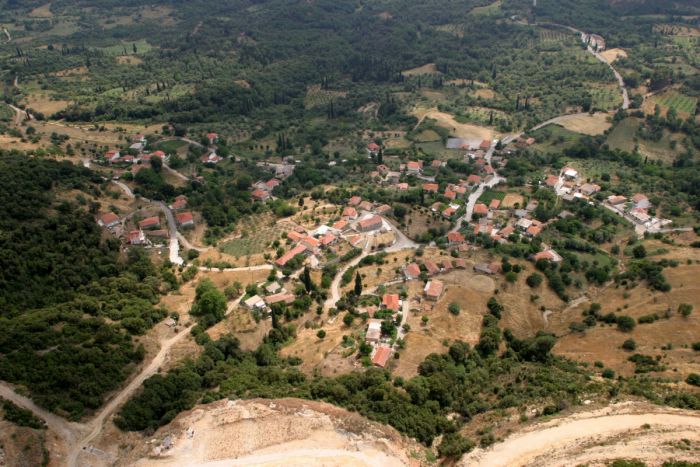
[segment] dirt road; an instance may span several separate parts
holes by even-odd
[[[671,411],[664,413],[628,413],[610,414],[614,407],[586,414],[582,414],[536,426],[524,433],[514,435],[488,449],[478,449],[462,458],[458,465],[463,466],[494,467],[499,466],[552,465],[566,465],[567,452],[578,454],[579,449],[596,444],[605,444],[606,458],[615,459],[617,449],[623,450],[624,442],[617,446],[608,440],[626,431],[635,430],[648,425],[648,430],[686,430],[700,432],[700,416],[690,411]],[[564,459],[554,459],[549,456],[556,454]]]

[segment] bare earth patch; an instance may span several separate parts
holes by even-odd
[[[119,56],[115,57],[117,64],[124,65],[138,65],[144,62],[143,61],[143,60],[137,56],[127,55],[122,55],[124,56]]]
[[[625,50],[617,48],[609,49],[602,52],[600,54],[606,62],[611,64],[615,61],[620,58],[627,58],[627,54]]]
[[[567,115],[556,118],[551,122],[561,126],[568,130],[579,133],[594,136],[602,134],[613,125],[608,120],[609,114],[600,112],[593,115],[587,113]]]
[[[479,140],[492,140],[497,134],[493,129],[486,127],[473,124],[463,123],[457,122],[453,116],[447,113],[438,111],[437,109],[426,109],[421,107],[414,109],[413,114],[421,120],[425,118],[429,118],[436,121],[437,125],[444,127],[450,130],[453,136],[461,138]]]
[[[407,70],[402,71],[402,76],[414,76],[430,74],[439,74],[435,63],[430,63],[422,66]]]

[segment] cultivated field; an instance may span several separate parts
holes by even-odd
[[[695,114],[695,110],[697,105],[698,99],[691,96],[684,95],[674,90],[667,90],[649,97],[645,101],[642,108],[648,114],[653,114],[657,104],[660,108],[662,115],[666,115],[669,109],[674,108],[680,118],[687,118]]]
[[[437,125],[447,128],[453,136],[467,139],[484,140],[492,140],[497,134],[493,129],[478,125],[458,122],[453,115],[433,109],[427,109],[419,107],[413,110],[413,114],[420,120],[427,118],[435,121]]]
[[[252,216],[242,219],[238,226],[239,237],[228,241],[220,245],[219,249],[224,253],[236,257],[240,257],[262,253],[268,249],[270,244],[275,240],[281,239],[281,234],[289,231],[289,225],[285,225],[277,222],[272,214],[268,213],[260,215]]]
[[[612,48],[614,49],[609,49],[599,53],[603,59],[609,63],[613,63],[615,61],[620,58],[627,58],[627,53],[625,50],[618,48]]]
[[[608,121],[610,114],[600,112],[593,115],[585,113],[561,116],[551,122],[560,125],[566,129],[575,132],[593,136],[603,134],[612,124]]]

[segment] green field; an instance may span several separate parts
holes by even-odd
[[[580,134],[566,129],[559,125],[554,124],[550,124],[532,133],[532,135],[536,140],[534,147],[540,150],[544,151],[556,149],[557,150],[561,150],[571,146],[574,142],[580,138]]]
[[[635,144],[634,138],[639,127],[639,121],[635,118],[630,117],[621,121],[610,133],[607,139],[607,144],[612,148],[630,152],[634,150]]]
[[[697,98],[681,94],[677,92],[670,92],[657,96],[655,96],[654,101],[660,105],[669,109],[672,108],[679,114],[694,115],[697,104]]]
[[[621,105],[622,101],[621,93],[616,85],[611,85],[611,86],[591,88],[590,92],[592,99],[592,105],[594,109],[608,110],[612,110],[617,108]]]
[[[539,35],[540,41],[545,43],[570,41],[573,37],[573,35],[559,30],[554,30],[547,29],[539,31]]]
[[[476,16],[485,15],[491,15],[499,13],[501,10],[502,1],[498,0],[486,6],[473,8],[468,14]]]
[[[259,215],[248,218],[241,222],[239,229],[243,237],[226,242],[219,247],[220,251],[238,258],[243,256],[263,253],[274,240],[281,240],[281,235],[289,230],[288,226],[276,224],[273,215],[268,213],[268,214]]]
[[[121,43],[106,47],[99,47],[98,50],[109,56],[138,55],[144,54],[150,51],[153,47],[145,40],[142,39],[137,41],[122,41]],[[134,45],[136,46],[136,54],[133,49]]]
[[[14,114],[13,110],[7,105],[3,103],[0,103],[0,121],[4,122],[8,122],[12,121]]]
[[[506,194],[505,192],[491,190],[489,189],[484,192],[480,197],[478,201],[485,204],[489,204],[492,200],[497,199],[501,201],[503,200]]]

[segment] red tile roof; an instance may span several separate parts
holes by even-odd
[[[382,301],[382,305],[387,309],[395,311],[399,311],[400,307],[399,302],[399,294],[384,294]]]
[[[473,174],[468,176],[467,181],[470,184],[477,184],[481,183],[481,177],[478,175]]]
[[[489,207],[491,209],[498,209],[501,203],[501,201],[497,199],[493,199],[490,204]]]
[[[473,210],[474,215],[475,214],[484,215],[488,214],[488,208],[485,204],[481,203],[477,203],[479,204],[476,204]]]
[[[154,217],[149,217],[139,222],[138,224],[140,228],[147,228],[157,226],[161,225],[160,224],[160,218],[156,216],[152,216]]]
[[[424,266],[425,266],[428,273],[432,275],[432,274],[436,274],[440,272],[440,268],[432,261],[428,260],[425,261],[424,262]]]
[[[119,221],[119,217],[114,213],[112,211],[101,216],[101,220],[103,224],[103,225],[108,226],[112,224],[120,222]]]
[[[360,204],[362,200],[363,199],[359,196],[354,196],[349,199],[348,204],[350,206],[356,206]]]
[[[307,248],[301,244],[296,246],[277,259],[275,263],[279,266],[282,267],[295,257],[305,252]]]
[[[251,196],[255,199],[263,201],[264,200],[268,199],[270,196],[268,192],[264,190],[260,189],[256,189],[256,190],[252,192]]]
[[[483,150],[487,150],[489,149],[491,145],[491,141],[489,140],[483,140],[480,145],[479,148]]]
[[[357,224],[361,230],[368,230],[377,229],[381,227],[383,222],[380,216],[375,215],[373,216],[362,220]]]
[[[351,207],[346,207],[343,212],[342,216],[345,217],[349,217],[353,218],[357,217],[358,214],[355,208]]]
[[[425,286],[424,291],[427,296],[431,298],[439,298],[443,292],[444,286],[442,282],[438,280],[432,280]]]
[[[384,368],[388,362],[388,361],[392,354],[392,348],[384,346],[378,346],[372,360],[373,365],[378,366]]]
[[[374,152],[379,151],[380,147],[379,145],[373,142],[369,144],[368,143],[367,149],[370,151]]]
[[[420,275],[420,270],[419,266],[415,263],[410,263],[412,264],[407,265],[405,269],[405,274],[410,277],[413,278],[418,278]]]
[[[461,233],[457,232],[449,232],[447,235],[448,242],[451,243],[463,243],[465,240],[465,238]]]
[[[437,192],[439,189],[439,185],[434,183],[427,183],[422,185],[423,190],[433,192]]]
[[[548,175],[545,182],[547,186],[552,187],[553,187],[558,183],[559,179],[559,177],[555,175]]]

